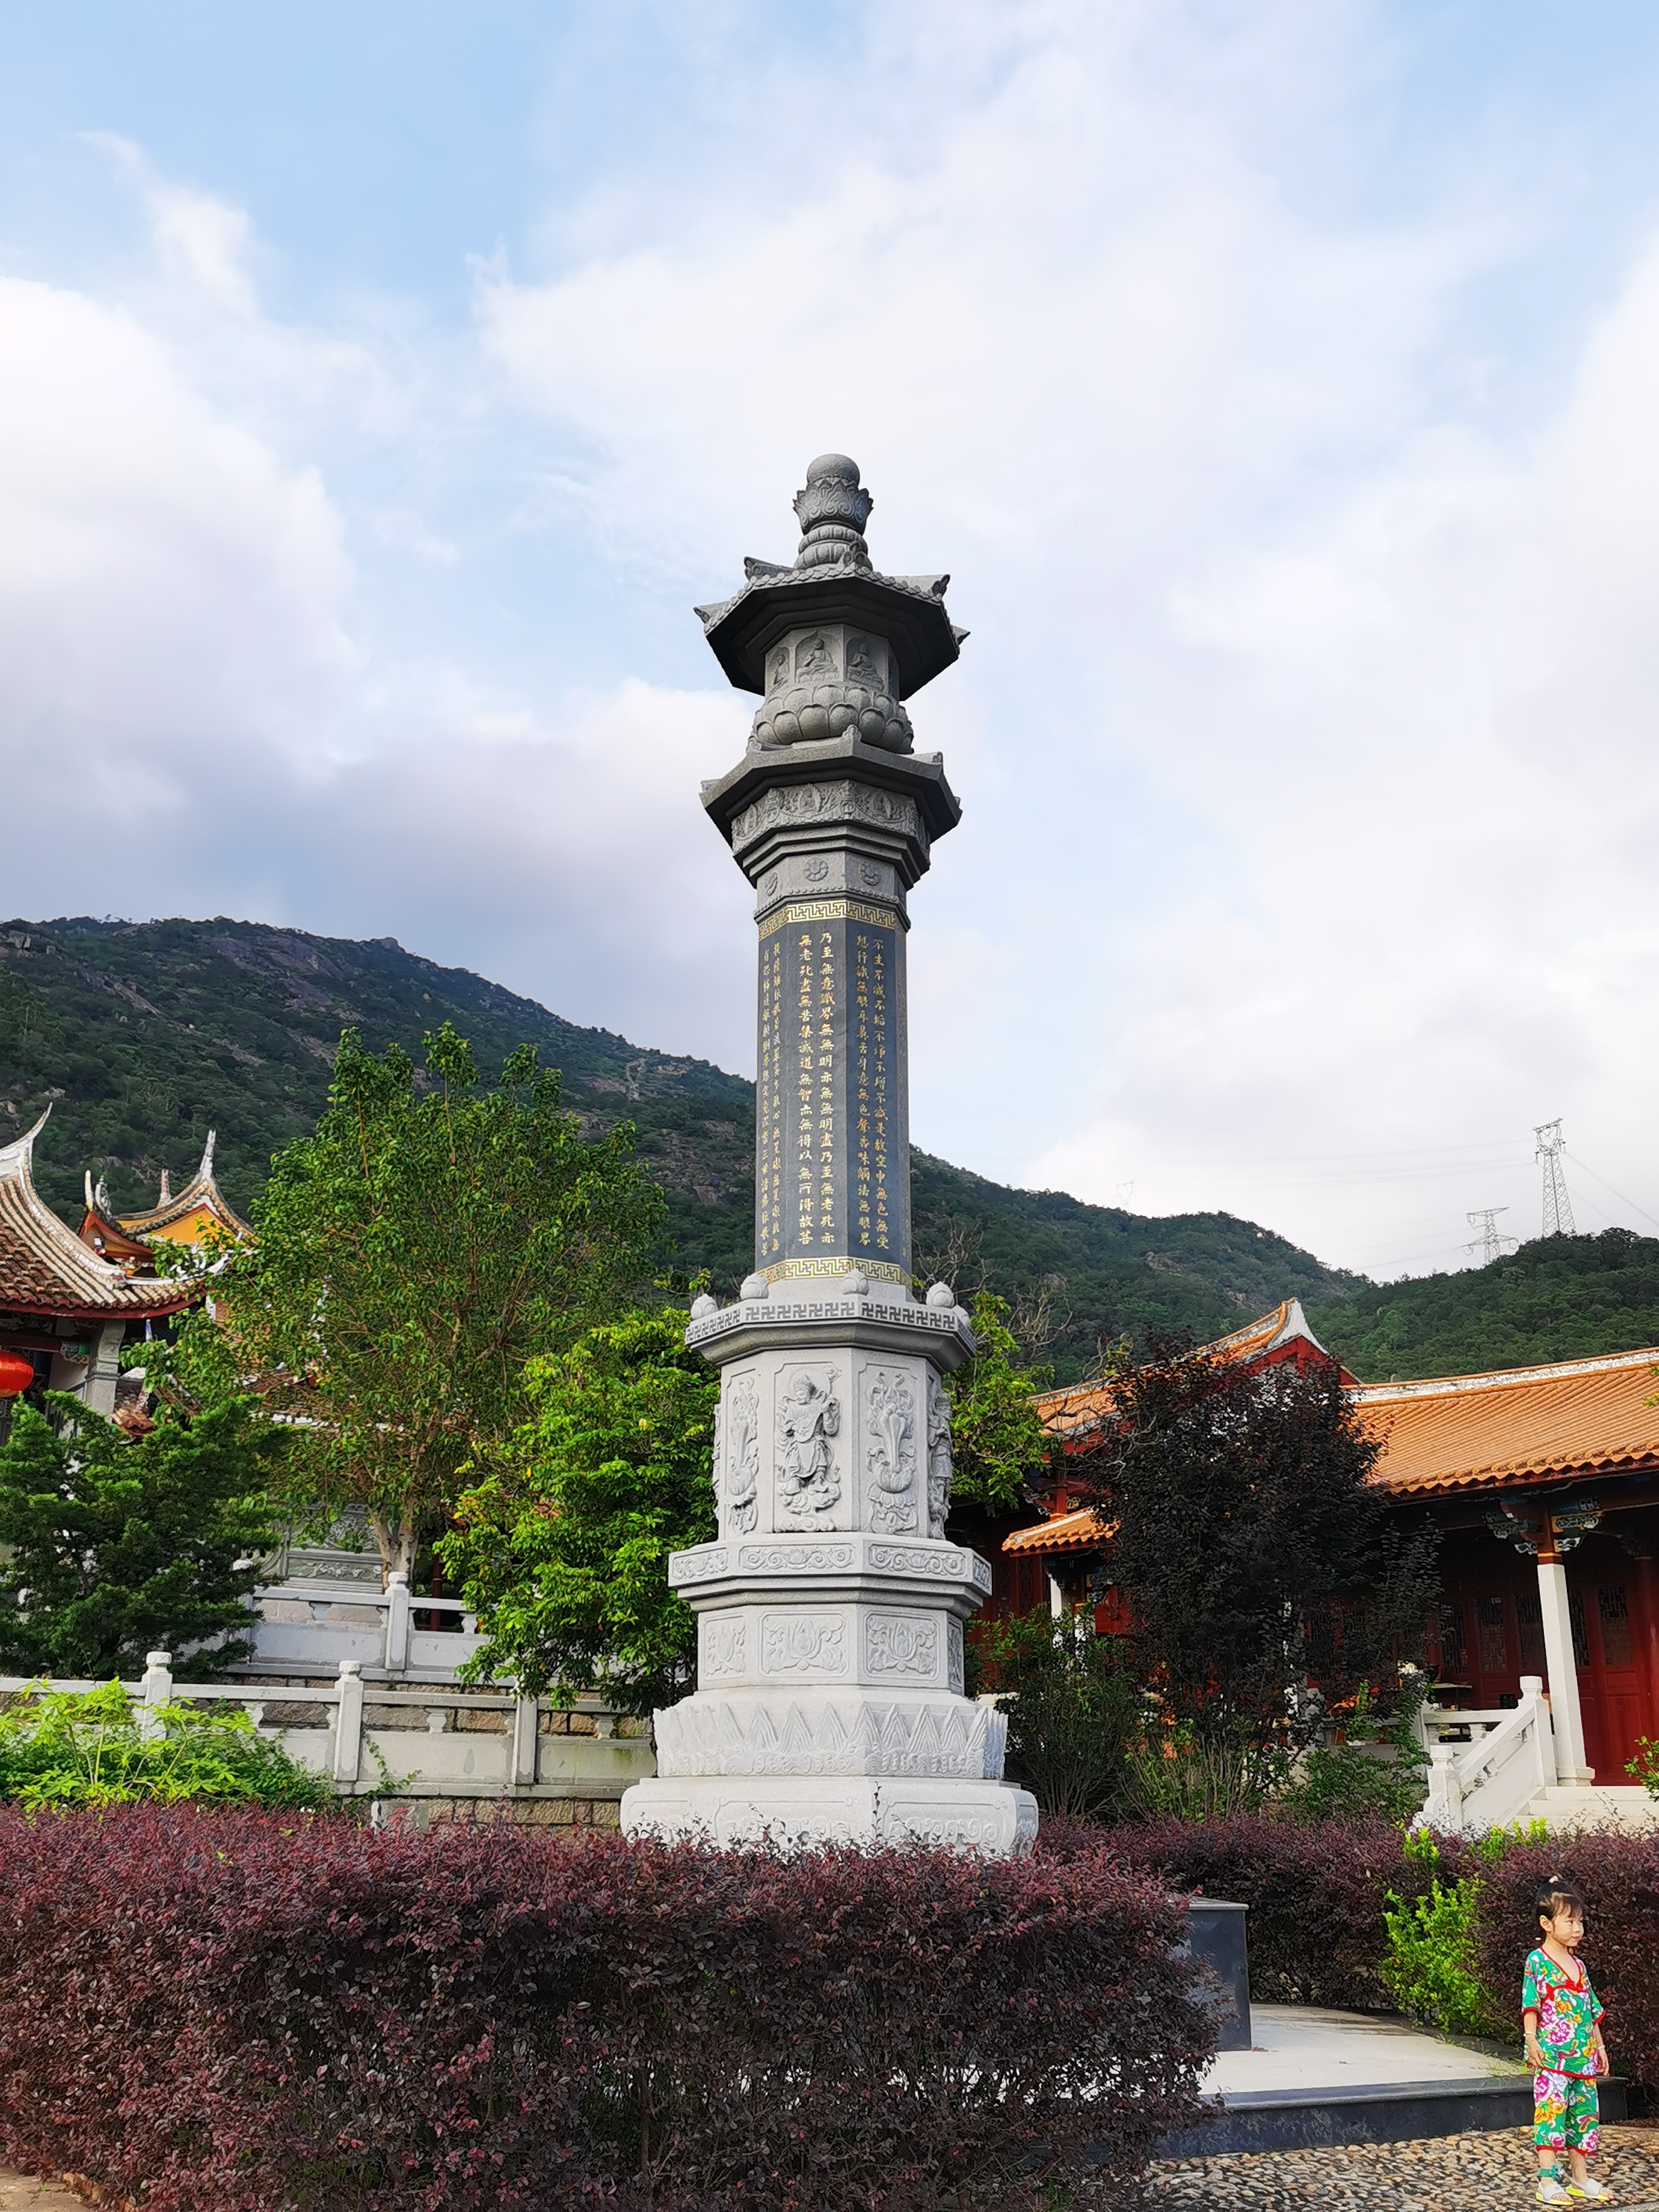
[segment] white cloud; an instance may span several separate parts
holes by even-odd
[[[952,611],[975,632],[962,665],[917,704],[921,743],[943,745],[968,813],[915,902],[915,1125],[920,1140],[984,1170],[1158,1209],[1224,1205],[1377,1273],[1447,1255],[1475,1204],[1535,1218],[1529,1125],[1559,1111],[1588,1158],[1654,1213],[1651,859],[1659,811],[1654,743],[1659,257],[1641,260],[1578,351],[1571,386],[1495,426],[1492,336],[1467,322],[1476,281],[1530,252],[1540,220],[1518,143],[1392,201],[1355,185],[1385,43],[1364,5],[924,5],[881,16],[834,130],[808,79],[763,55],[704,138],[547,212],[538,270],[479,264],[471,353],[405,308],[289,322],[261,304],[270,258],[241,209],[116,150],[148,214],[150,258],[108,300],[14,282],[0,295],[0,731],[16,791],[97,828],[95,880],[61,840],[15,855],[11,905],[232,911],[406,942],[660,1047],[750,1060],[745,892],[696,805],[696,784],[736,755],[747,710],[732,694],[594,676],[653,660],[639,623],[735,582],[740,554],[787,551],[787,495],[820,446],[854,452],[874,485],[877,560],[953,568]],[[561,601],[598,611],[557,666],[500,656]],[[477,550],[519,533],[526,583],[497,592]]]

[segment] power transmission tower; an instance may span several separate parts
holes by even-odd
[[[1557,1234],[1576,1236],[1576,1226],[1562,1164],[1565,1144],[1561,1117],[1551,1122],[1535,1126],[1536,1158],[1542,1166],[1542,1234],[1547,1237]]]
[[[1498,1215],[1508,1210],[1507,1206],[1469,1211],[1466,1218],[1469,1224],[1480,1231],[1480,1235],[1464,1248],[1473,1255],[1479,1250],[1483,1264],[1488,1263],[1504,1255],[1505,1247],[1516,1246],[1519,1240],[1498,1231],[1496,1223]]]

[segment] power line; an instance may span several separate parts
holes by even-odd
[[[1659,1230],[1659,1220],[1609,1183],[1577,1154],[1571,1154],[1577,1167],[1582,1169],[1623,1204]]]
[[[1561,1116],[1534,1128],[1536,1144],[1535,1159],[1542,1165],[1542,1236],[1577,1236],[1576,1226],[1561,1159],[1565,1148]]]
[[[1472,1255],[1480,1251],[1483,1264],[1488,1264],[1504,1256],[1505,1246],[1516,1246],[1519,1240],[1498,1231],[1496,1225],[1497,1217],[1509,1208],[1505,1206],[1469,1211],[1466,1217],[1469,1224],[1477,1228],[1480,1234],[1463,1248]]]

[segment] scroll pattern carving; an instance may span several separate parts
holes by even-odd
[[[869,1674],[899,1674],[933,1679],[937,1670],[938,1622],[894,1615],[871,1615],[866,1620],[865,1651],[866,1668]]]
[[[729,1553],[721,1547],[671,1554],[669,1565],[669,1577],[672,1587],[678,1588],[725,1575],[729,1569]]]
[[[776,1486],[777,1522],[785,1528],[815,1529],[829,1528],[841,1496],[841,1481],[836,1464],[833,1440],[840,1434],[841,1407],[834,1391],[836,1370],[801,1367],[779,1391],[776,1414],[778,1457]]]
[[[817,1571],[849,1569],[854,1564],[854,1551],[848,1546],[796,1546],[784,1547],[757,1545],[744,1547],[739,1554],[739,1566],[746,1571]]]
[[[702,1631],[700,1674],[709,1677],[743,1674],[745,1665],[746,1623],[740,1618],[734,1620],[705,1619],[700,1625]]]
[[[726,1516],[732,1528],[740,1534],[750,1534],[756,1527],[758,1510],[757,1494],[760,1477],[761,1455],[757,1384],[753,1376],[740,1376],[730,1388],[726,1427]]]
[[[815,1669],[840,1674],[846,1670],[845,1623],[838,1619],[825,1620],[805,1616],[789,1618],[769,1617],[763,1625],[763,1672],[775,1674]]]
[[[866,1400],[866,1470],[870,1479],[870,1525],[874,1529],[886,1534],[914,1534],[918,1522],[915,1497],[916,1452],[915,1391],[909,1378],[902,1373],[877,1369],[868,1378]]]
[[[963,1624],[953,1620],[947,1623],[947,1650],[948,1684],[951,1690],[957,1694],[963,1693],[965,1682],[964,1644]]]

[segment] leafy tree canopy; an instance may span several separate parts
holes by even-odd
[[[1309,1734],[1319,1707],[1300,1687],[1311,1678],[1327,1701],[1346,1698],[1368,1680],[1380,1691],[1397,1680],[1397,1661],[1417,1658],[1434,1591],[1435,1537],[1427,1528],[1408,1538],[1388,1525],[1386,1498],[1366,1482],[1379,1449],[1361,1426],[1333,1365],[1286,1362],[1255,1369],[1165,1343],[1143,1367],[1121,1356],[1113,1373],[1119,1417],[1092,1450],[1068,1462],[1068,1486],[1094,1498],[1115,1522],[1112,1566],[1133,1616],[1137,1668],[1159,1692],[1170,1726],[1217,1752],[1264,1753]]]
[[[667,1554],[717,1533],[711,1470],[719,1382],[714,1369],[684,1346],[685,1312],[635,1313],[588,1331],[569,1352],[535,1362],[527,1380],[532,1414],[515,1440],[513,1461],[463,1495],[441,1553],[489,1638],[477,1671],[514,1677],[525,1689],[568,1696],[599,1691],[621,1709],[643,1714],[694,1686],[696,1619],[666,1584]]]
[[[387,1570],[408,1570],[423,1534],[434,1532],[458,1492],[459,1469],[489,1460],[526,1416],[526,1363],[564,1348],[637,1283],[663,1203],[635,1164],[627,1123],[592,1141],[561,1102],[560,1079],[525,1045],[508,1056],[497,1085],[484,1087],[466,1042],[447,1024],[428,1037],[425,1078],[396,1045],[375,1059],[349,1030],[341,1040],[328,1106],[314,1133],[281,1152],[253,1214],[255,1237],[222,1254],[211,1305],[185,1323],[173,1371],[186,1388],[209,1401],[255,1376],[267,1414],[291,1425],[291,1492],[307,1507],[356,1500],[366,1507]]]
[[[47,1398],[61,1431],[27,1402],[18,1404],[0,1458],[0,1544],[11,1548],[0,1568],[0,1664],[8,1671],[84,1680],[140,1673],[150,1648],[168,1649],[181,1679],[203,1678],[250,1650],[245,1595],[259,1578],[259,1569],[236,1564],[268,1548],[274,1534],[264,1493],[284,1439],[252,1418],[246,1401],[232,1400],[186,1421],[167,1419],[136,1440],[64,1393]]]
[[[1007,1303],[983,1289],[974,1297],[970,1319],[981,1348],[951,1382],[953,1496],[995,1510],[1018,1503],[1024,1486],[1044,1469],[1048,1455],[1048,1443],[1031,1402],[1033,1395],[1051,1386],[1052,1370],[1027,1365],[1008,1324]]]

